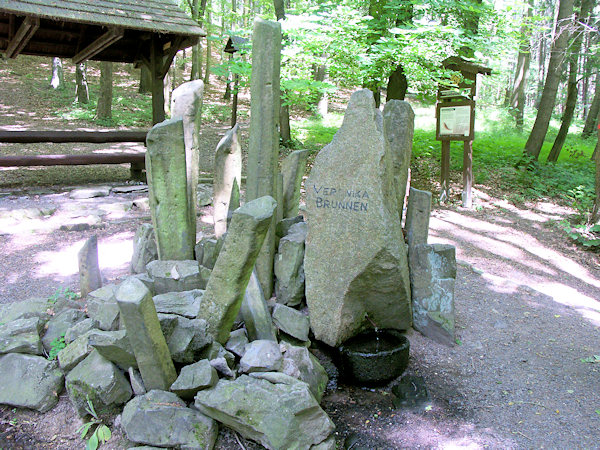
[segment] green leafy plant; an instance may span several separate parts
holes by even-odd
[[[65,298],[69,300],[74,300],[80,297],[79,296],[79,295],[68,287],[64,288],[59,288],[49,297],[48,298],[48,302],[54,304],[60,298]]]
[[[95,410],[91,401],[88,396],[86,410],[92,417],[92,419],[81,426],[77,431],[81,435],[81,439],[86,439],[86,437],[91,431],[91,434],[86,443],[86,450],[96,450],[101,445],[109,440],[112,434],[108,426],[104,425]]]
[[[561,222],[561,226],[568,236],[575,241],[587,248],[596,249],[600,248],[600,224],[597,224],[590,226],[583,224],[573,226],[567,221]]]
[[[56,359],[59,352],[66,347],[65,339],[64,338],[65,334],[63,333],[61,336],[53,340],[50,344],[51,348],[48,355],[48,359],[50,360],[54,360]]]
[[[586,363],[600,363],[600,355],[593,355],[593,356],[585,358],[581,358],[581,362]]]

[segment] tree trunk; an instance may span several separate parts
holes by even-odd
[[[85,104],[89,103],[89,93],[87,81],[86,63],[81,63],[76,65],[76,94],[75,92],[77,102]]]
[[[202,79],[202,45],[200,42],[196,45],[192,46],[192,64],[190,80]],[[200,0],[200,5],[198,0],[193,0],[192,7],[192,18],[198,22],[199,26],[203,26],[203,19],[206,8],[206,4],[207,0]]]
[[[596,77],[595,87],[595,91],[593,99],[588,111],[586,118],[584,127],[582,133],[582,137],[585,138],[589,137],[593,134],[600,110],[600,72],[597,72]]]
[[[290,125],[289,106],[284,98],[284,92],[282,91],[281,99],[280,104],[280,137],[283,144],[286,145],[291,141],[291,130]]]
[[[562,118],[561,126],[548,157],[547,162],[556,162],[559,156],[567,136],[570,125],[574,116],[578,93],[577,85],[578,81],[577,78],[579,66],[579,56],[585,31],[584,29],[580,29],[580,23],[587,24],[590,13],[594,6],[595,0],[583,0],[581,4],[581,9],[575,16],[575,23],[578,25],[574,32],[576,35],[571,45],[571,52],[569,64],[569,76],[567,84],[567,97]]]
[[[532,158],[537,161],[545,137],[548,129],[549,123],[555,103],[558,86],[560,81],[561,69],[569,37],[569,27],[573,21],[569,19],[573,13],[574,0],[560,0],[559,10],[556,21],[556,29],[554,42],[552,44],[550,60],[548,66],[546,79],[535,122],[524,149],[524,155]]]
[[[113,71],[112,62],[106,61],[102,61],[101,64],[100,89],[97,106],[96,117],[97,119],[106,120],[111,119],[112,115],[111,111],[113,94]]]
[[[150,93],[152,90],[152,75],[150,69],[145,65],[141,65],[140,82],[138,92],[141,93]]]
[[[285,9],[284,0],[273,0],[274,4],[275,12],[277,20],[277,21],[285,19]]]
[[[206,62],[204,76],[204,84],[207,86],[210,82],[210,74],[211,52],[211,42],[207,36],[206,51]],[[206,10],[207,21],[206,19],[207,29],[207,34],[210,35],[208,28],[211,24],[211,18],[210,9]]]
[[[595,198],[594,205],[591,216],[590,220],[592,224],[596,224],[600,219],[600,148],[600,122],[598,125],[598,139],[594,153],[593,157],[595,164]]]
[[[387,102],[393,99],[400,100],[404,100],[407,91],[408,85],[407,81],[402,64],[398,64],[396,68],[390,75],[388,80],[386,98],[386,102]]]
[[[323,117],[327,115],[328,109],[328,94],[324,92],[319,95],[317,101],[316,110],[317,114]],[[328,67],[324,64],[315,64],[313,67],[313,77],[315,81],[325,82],[327,78]]]
[[[59,57],[54,57],[52,61],[52,75],[50,85],[53,89],[57,89],[61,90],[64,89],[64,73],[62,65],[62,61]]]
[[[530,38],[527,32],[527,21],[532,17],[533,1],[530,0],[526,10],[523,15],[523,22],[520,33],[522,41],[520,45],[512,92],[510,99],[510,106],[515,109],[515,115],[516,127],[521,133],[523,130],[524,115],[525,103],[525,88],[530,62],[530,51],[531,53]]]

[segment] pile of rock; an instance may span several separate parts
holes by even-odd
[[[319,405],[328,381],[327,373],[309,350],[309,320],[301,311],[280,303],[268,305],[251,268],[275,208],[275,201],[266,197],[248,203],[234,212],[228,233],[215,243],[205,239],[197,248],[199,260],[151,261],[144,272],[127,278],[122,283],[106,285],[88,294],[85,304],[62,298],[55,302],[39,298],[2,306],[0,312],[0,374],[5,381],[0,388],[0,403],[46,412],[55,405],[64,385],[76,412],[85,417],[88,399],[99,414],[118,414],[124,406],[121,423],[127,438],[136,443],[157,446],[196,448],[212,448],[217,437],[218,421],[268,448],[335,448],[334,425]],[[295,223],[280,241],[281,265],[297,268],[295,276],[302,272],[304,223]],[[299,306],[304,287],[293,287],[288,277],[280,279],[280,290],[294,292],[287,304]],[[46,357],[61,341],[66,345],[53,361]],[[296,242],[300,249],[289,250],[290,242]],[[138,235],[151,235],[145,226]]]

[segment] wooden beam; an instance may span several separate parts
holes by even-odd
[[[122,38],[124,34],[124,30],[120,28],[112,28],[97,39],[74,56],[72,60],[74,64],[78,64],[93,57],[114,43]]]
[[[463,166],[463,186],[462,203],[463,207],[468,208],[472,208],[472,196],[473,174],[473,150],[472,146],[474,141],[464,141]]]
[[[0,143],[31,143],[50,142],[57,143],[80,142],[98,143],[117,142],[145,142],[147,131],[143,130],[137,131],[134,130],[130,131],[76,131],[26,131],[0,131]]]
[[[95,154],[67,155],[46,155],[24,156],[0,156],[0,167],[17,167],[40,166],[71,165],[111,164],[120,164],[127,163],[136,164],[136,167],[143,167],[145,159],[145,153],[127,153],[111,154],[97,153]]]
[[[180,45],[183,39],[182,37],[175,37],[173,41],[168,42],[169,45],[165,49],[166,43],[163,47],[164,61],[162,66],[161,71],[163,78],[165,77],[177,52],[179,51]]]
[[[152,76],[152,106],[153,124],[159,123],[165,120],[164,101],[164,79],[166,72],[164,74],[162,68],[163,70],[164,55],[162,46],[157,36],[153,36],[151,41],[150,58],[150,68]]]
[[[5,56],[9,58],[15,58],[20,53],[30,40],[40,26],[40,22],[39,18],[30,17],[26,17],[12,39],[10,41],[5,52]]]

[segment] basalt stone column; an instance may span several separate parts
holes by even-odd
[[[397,209],[399,213],[399,220],[401,220],[404,206],[408,176],[408,171],[412,150],[412,146],[414,131],[414,113],[409,103],[405,101],[391,100],[386,103],[383,111],[384,131],[384,135],[386,143],[386,150],[391,155],[394,171],[394,182],[396,191],[397,205]]]
[[[298,215],[298,211],[301,185],[305,170],[306,163],[309,152],[308,150],[296,150],[286,157],[282,163],[283,187],[283,218],[291,218]]]
[[[251,114],[247,172],[246,195],[248,201],[264,196],[277,197],[275,190],[278,167],[279,137],[280,81],[281,39],[281,23],[266,21],[259,18],[254,21],[251,87]],[[256,271],[266,298],[271,296],[273,288],[273,262],[275,250],[275,239],[274,226],[271,226],[256,263]]]
[[[200,80],[195,80],[184,83],[176,88],[172,93],[171,104],[171,118],[183,118],[184,138],[186,157],[186,164],[188,187],[189,212],[195,215],[190,219],[195,221],[197,198],[197,191],[199,172],[199,160],[200,158],[199,139],[201,124],[201,114],[203,98],[204,83]]]
[[[214,220],[214,228],[217,239],[227,231],[227,218],[235,182],[237,183],[239,196],[239,186],[241,182],[242,156],[241,147],[238,138],[238,124],[228,131],[218,144],[215,153],[215,162],[213,188]]]
[[[268,230],[271,225],[276,203],[272,197],[266,196],[248,202],[234,212],[224,243],[214,267],[203,296],[198,317],[206,320],[208,324],[208,333],[222,345],[227,341],[233,324],[238,313],[257,257],[265,239]]]
[[[426,244],[428,238],[429,224],[431,209],[431,202],[432,196],[431,192],[416,189],[411,187],[408,199],[405,228],[409,247],[409,251],[414,246],[420,244]]]
[[[308,236],[306,240],[304,265],[306,286],[306,296],[312,329],[316,338],[332,346],[336,346],[363,330],[375,326],[379,328],[407,329],[411,324],[410,289],[407,255],[399,218],[396,183],[399,168],[395,165],[389,141],[385,139],[393,133],[385,129],[384,124],[399,124],[395,117],[387,117],[385,121],[375,104],[372,92],[364,88],[352,95],[341,127],[329,144],[319,152],[306,183]]]
[[[81,296],[83,299],[88,293],[93,291],[102,287],[102,278],[98,258],[98,245],[97,236],[94,235],[88,239],[80,250],[78,254]]]
[[[195,208],[190,199],[191,194],[187,180],[188,174],[184,141],[183,119],[170,119],[155,125],[148,134],[147,141],[146,163],[152,219],[156,236],[159,259],[164,260],[194,260],[194,249],[196,233]]]
[[[414,328],[426,336],[444,344],[453,345],[455,341],[454,293],[456,274],[455,246],[443,244],[417,244],[409,249],[410,274],[412,293]]]
[[[177,377],[176,371],[164,336],[161,329],[160,324],[151,293],[142,282],[131,276],[123,282],[116,292],[116,298],[122,319],[146,389],[168,390]]]

